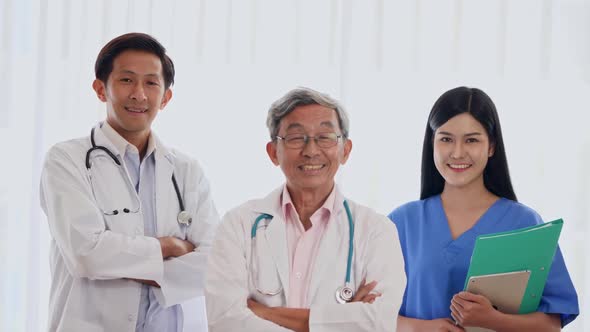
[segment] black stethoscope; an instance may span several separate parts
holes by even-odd
[[[92,128],[90,138],[92,146],[86,153],[85,164],[88,171],[91,169],[90,157],[92,152],[98,150],[102,150],[118,165],[120,170],[122,170],[122,165],[118,158],[107,148],[96,144],[94,138],[94,134],[95,128]],[[180,211],[177,216],[177,220],[179,224],[189,226],[192,221],[192,216],[185,209],[184,204],[174,173],[172,175],[172,181],[176,194],[179,203]],[[116,209],[112,211],[101,211],[106,215],[117,215],[122,212],[126,214],[131,213],[138,213],[140,209],[141,203],[137,195],[131,195],[135,197],[137,208],[133,209],[126,208],[120,209]],[[90,176],[91,187],[94,188],[92,185],[92,176]],[[124,178],[128,177],[124,174],[122,174]]]

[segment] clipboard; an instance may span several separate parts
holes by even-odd
[[[466,289],[469,292],[487,297],[496,309],[502,312],[512,314],[518,314],[530,276],[531,272],[530,270],[519,271],[470,277]],[[465,332],[494,332],[493,330],[477,327],[465,327]]]
[[[487,297],[495,308],[503,313],[518,314],[529,280],[531,273],[532,272],[528,270],[520,271],[470,277],[469,279],[466,291]]]
[[[516,230],[479,236],[476,241],[464,287],[467,291],[470,278],[474,277],[522,271],[531,271],[520,307],[517,313],[522,314],[535,312],[539,304],[557,247],[558,240],[563,224],[563,219],[557,220]]]

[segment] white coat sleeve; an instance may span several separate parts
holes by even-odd
[[[396,331],[398,312],[402,301],[406,283],[403,258],[395,225],[385,217],[381,216],[370,222],[375,225],[362,245],[364,246],[363,251],[362,261],[366,262],[366,282],[377,281],[378,283],[374,291],[383,294],[376,299],[374,303],[320,304],[311,306],[309,327],[311,332],[320,331],[348,331],[352,332],[365,331]]]
[[[161,288],[154,288],[154,293],[159,303],[165,307],[181,303],[192,298],[204,295],[205,277],[208,257],[210,253],[213,239],[216,228],[219,223],[219,217],[213,202],[209,183],[200,168],[195,161],[193,165],[193,176],[189,177],[190,184],[185,185],[190,186],[196,185],[195,191],[196,195],[189,197],[197,202],[184,202],[188,206],[194,204],[197,208],[187,234],[187,240],[196,246],[195,251],[190,253],[164,262],[164,275],[163,280],[160,284]]]
[[[245,243],[244,237],[248,234],[241,229],[239,217],[235,216],[236,210],[225,215],[215,238],[208,266],[208,271],[205,291],[207,315],[210,332],[241,331],[258,332],[256,331],[274,332],[291,331],[257,316],[247,307],[247,300],[249,295]]]
[[[47,154],[41,177],[41,205],[47,217],[51,234],[60,250],[68,270],[73,276],[94,279],[108,279],[133,278],[160,281],[163,273],[163,261],[159,241],[153,237],[133,236],[112,232],[106,228],[103,214],[96,205],[89,182],[86,176],[67,153],[58,146],[54,146]]]

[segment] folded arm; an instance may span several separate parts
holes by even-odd
[[[361,225],[357,225],[355,232],[359,234],[364,234],[364,238],[357,242],[355,249],[362,256],[359,260],[364,266],[363,270],[366,280],[377,281],[374,291],[383,294],[376,298],[373,303],[363,303],[357,302],[344,305],[338,304],[316,304],[311,306],[310,323],[311,330],[318,328],[324,331],[396,331],[397,315],[401,304],[406,283],[403,258],[395,225],[385,217],[380,216],[363,225],[368,228],[361,233]]]
[[[277,307],[268,307],[259,303],[252,299],[248,299],[248,307],[259,317],[294,331],[301,332],[305,332],[309,331],[309,320],[310,310],[308,309]],[[379,293],[372,293],[372,291],[378,283],[375,281],[366,284],[364,279],[351,302],[373,303],[377,297],[382,295]]]
[[[365,285],[364,279],[357,291],[353,303],[343,304],[334,303],[312,304],[310,309],[276,308],[260,308],[260,304],[255,305],[250,301],[250,306],[256,314],[263,318],[296,331],[318,330],[329,331],[396,331],[397,316],[405,287],[405,277],[403,265],[403,259],[395,227],[389,220],[383,217],[383,220],[374,220],[369,231],[365,232],[366,237],[362,242],[363,249],[356,252],[362,252],[363,269],[368,279],[374,281]]]
[[[246,255],[246,240],[243,236],[247,233],[240,229],[239,218],[233,212],[225,216],[216,236],[209,261],[205,294],[208,323],[210,332],[225,331],[247,331],[284,332],[289,330],[277,324],[259,317],[248,306],[247,301],[249,297]]]
[[[165,259],[183,256],[193,251],[195,247],[191,242],[173,237],[169,236],[158,238],[161,249],[163,258]],[[133,278],[127,278],[131,280],[154,287],[161,288],[161,286],[157,282],[153,280],[149,280]],[[166,265],[165,268],[166,271]]]
[[[181,251],[182,255],[171,255],[172,259],[164,260],[164,274],[160,289],[156,289],[154,293],[160,304],[166,307],[183,302],[192,298],[204,295],[205,279],[207,260],[211,251],[213,238],[219,221],[219,217],[213,202],[209,184],[198,163],[194,160],[186,175],[184,182],[186,187],[185,192],[186,206],[194,217],[187,231],[187,238]],[[179,239],[173,238],[167,238],[174,241]],[[176,247],[173,243],[172,248]]]
[[[163,264],[162,249],[157,238],[122,234],[110,231],[106,227],[103,214],[96,205],[86,174],[79,169],[71,158],[63,151],[57,148],[52,148],[47,156],[41,179],[41,205],[47,216],[51,233],[64,259],[67,268],[73,276],[94,279],[108,279],[131,278],[160,281],[163,273]]]

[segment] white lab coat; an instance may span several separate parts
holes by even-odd
[[[143,236],[144,226],[141,212],[106,216],[101,212],[137,206],[138,198],[126,171],[121,169],[102,151],[92,152],[93,192],[85,164],[86,151],[92,146],[88,137],[58,143],[47,153],[41,180],[41,206],[46,213],[52,238],[50,255],[52,278],[49,313],[49,331],[135,331],[141,288],[141,284],[124,278],[154,280],[162,287],[154,291],[161,305],[168,307],[203,294],[206,261],[219,217],[212,201],[209,184],[197,162],[178,152],[167,148],[155,137],[155,172],[157,237],[172,236],[188,240],[198,246],[194,252],[164,261],[157,238]],[[171,179],[173,171],[184,199],[185,209],[193,215],[193,223],[187,227],[177,223],[179,204]],[[97,125],[94,136],[97,145],[103,145],[117,155],[117,150]]]
[[[228,212],[224,217],[217,233],[210,256],[206,286],[206,306],[210,332],[227,331],[288,331],[282,327],[260,318],[247,308],[247,297],[269,306],[286,306],[286,300],[289,296],[289,262],[285,223],[280,203],[281,187],[263,199],[250,201]],[[313,270],[308,297],[310,304],[310,331],[395,331],[398,313],[402,301],[405,285],[404,263],[395,226],[389,219],[367,208],[348,200],[354,223],[354,251],[351,278],[353,289],[357,289],[363,278],[369,282],[375,280],[379,282],[374,290],[383,294],[373,304],[357,303],[338,304],[335,298],[336,289],[344,284],[349,242],[349,227],[345,209],[342,204],[344,198],[337,191],[335,215],[325,230]],[[251,250],[251,228],[255,220],[263,212],[274,216],[266,228],[258,228],[256,253],[259,262],[250,267]],[[278,295],[270,296],[259,293],[250,279],[249,269],[255,272],[251,275],[259,281],[257,286],[265,291],[273,291],[282,286],[283,291]]]

